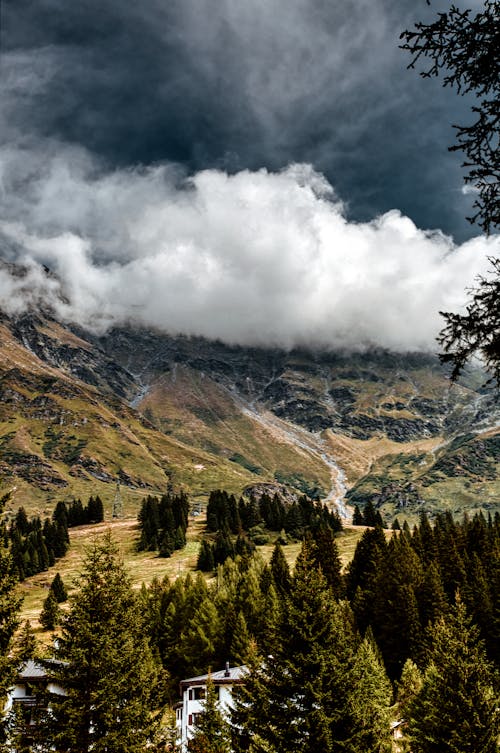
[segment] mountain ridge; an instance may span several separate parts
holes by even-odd
[[[431,514],[443,504],[457,514],[463,510],[499,508],[500,449],[497,445],[498,410],[479,373],[471,371],[463,383],[451,385],[445,369],[429,354],[395,354],[380,350],[358,353],[246,348],[185,336],[176,337],[136,328],[120,328],[98,335],[61,323],[44,311],[14,316],[0,316],[2,414],[0,424],[0,470],[3,488],[20,484],[41,505],[40,489],[55,500],[59,491],[69,495],[108,491],[119,481],[131,492],[130,511],[134,510],[142,493],[161,492],[169,483],[183,487],[198,499],[222,484],[237,494],[261,482],[280,484],[338,506],[345,518],[351,513],[344,505],[374,500],[389,523],[396,513],[413,516],[426,506]],[[27,428],[20,427],[19,412],[27,419]]]

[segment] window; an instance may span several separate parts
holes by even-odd
[[[206,689],[205,686],[197,686],[193,688],[190,688],[188,696],[189,700],[200,700],[205,698],[205,693]]]

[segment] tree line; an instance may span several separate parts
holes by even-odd
[[[454,605],[458,593],[479,631],[492,661],[500,664],[500,613],[498,602],[500,590],[500,515],[487,519],[481,514],[456,522],[449,512],[437,516],[432,526],[424,513],[412,532],[406,525],[388,540],[380,527],[367,529],[358,544],[345,579],[346,595],[350,602],[359,628],[363,633],[368,629],[372,631],[391,679],[399,679],[405,661],[410,658],[418,664],[425,663],[428,649],[428,627],[447,614]]]
[[[288,539],[299,540],[308,532],[325,527],[336,533],[342,529],[340,517],[334,512],[330,511],[321,503],[302,496],[296,501],[286,504],[277,493],[272,496],[265,493],[258,500],[252,494],[247,500],[242,497],[237,501],[235,496],[223,490],[215,490],[210,493],[207,508],[207,521],[206,530],[209,535],[202,540],[196,568],[209,573],[229,557],[243,556],[254,551],[256,546],[269,543],[271,533],[280,532],[280,543],[286,543]]]
[[[20,507],[16,515],[10,523],[0,522],[0,534],[4,547],[10,548],[15,570],[20,581],[52,567],[56,561],[65,555],[69,546],[68,527],[101,522],[104,516],[103,504],[99,496],[90,496],[87,505],[83,505],[80,499],[73,500],[68,504],[62,501],[57,503],[51,518],[45,518],[43,522],[39,516],[29,518],[24,507]]]
[[[161,718],[177,697],[179,680],[229,663],[248,665],[250,674],[237,696],[233,725],[228,732],[233,750],[266,753],[312,751],[319,741],[326,752],[379,753],[389,748],[389,719],[404,716],[408,724],[407,736],[415,753],[472,753],[480,739],[482,753],[496,752],[493,730],[498,730],[500,519],[478,515],[455,522],[450,514],[439,515],[431,524],[424,514],[417,526],[389,533],[376,526],[363,532],[347,570],[342,569],[335,531],[312,503],[298,559],[292,572],[278,534],[269,564],[250,546],[219,564],[208,581],[201,573],[154,581],[135,593],[109,535],[90,547],[68,611],[60,614],[62,639],[56,655],[66,663],[55,670],[54,678],[71,689],[70,700],[59,699],[50,719],[40,718],[41,739],[32,750],[96,751],[133,750],[124,739],[129,716],[134,735],[150,748],[172,734]],[[16,569],[11,555],[2,550],[0,561],[0,669],[12,678],[13,639],[19,606],[15,594]],[[228,528],[221,500],[231,508],[230,494],[214,493],[215,520]],[[444,733],[455,740],[454,725],[463,740],[475,740],[469,747],[446,747]],[[101,740],[82,731],[86,723],[102,735]],[[48,597],[54,602],[61,583],[55,583]],[[127,692],[137,682],[137,705]],[[143,656],[142,670],[129,668]],[[113,723],[115,716],[123,721],[118,731]],[[22,738],[22,729],[11,719],[14,729]],[[425,748],[432,736],[439,742]],[[235,542],[246,538],[240,530]]]
[[[392,682],[372,624],[362,629],[358,620],[356,598],[347,598],[354,573],[373,569],[355,564],[343,578],[334,535],[329,528],[319,528],[304,538],[293,572],[288,565],[284,548],[277,542],[268,565],[256,554],[226,560],[209,583],[201,574],[154,581],[150,586],[134,591],[110,534],[90,545],[68,611],[63,615],[56,655],[60,662],[46,664],[52,681],[66,687],[67,696],[51,697],[50,715],[40,703],[38,722],[28,733],[14,711],[6,721],[11,748],[16,751],[64,751],[74,753],[114,753],[164,750],[173,734],[166,710],[177,694],[177,680],[222,665],[224,661],[248,665],[248,675],[235,694],[235,708],[229,721],[217,716],[218,731],[207,736],[204,725],[215,724],[209,708],[200,720],[189,751],[209,753],[312,753],[320,749],[326,753],[380,753],[390,750],[389,721],[403,714],[407,722],[407,739],[414,753],[497,753],[498,719],[498,668],[488,657],[481,631],[464,595],[450,595],[443,611],[428,620],[425,646],[414,661],[409,657]],[[19,607],[11,558],[0,550],[0,658],[2,691],[9,686],[18,660],[12,643]],[[492,553],[492,541],[498,546],[498,522],[479,518],[454,525],[456,535],[462,534],[467,546]],[[387,556],[393,541],[415,550],[403,531],[384,545]],[[397,608],[392,594],[387,594],[386,613]],[[435,541],[442,534],[437,526],[431,529]],[[423,537],[421,524],[414,540]],[[451,525],[445,516],[440,525]],[[366,540],[358,545],[366,550]]]
[[[177,494],[167,493],[159,499],[154,496],[148,495],[142,502],[138,517],[140,536],[138,546],[138,551],[158,551],[160,557],[170,557],[175,550],[182,549],[186,543],[186,533],[188,525],[189,505],[188,497],[183,491]]]

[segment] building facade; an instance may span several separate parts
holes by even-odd
[[[29,660],[20,667],[15,681],[8,694],[4,712],[6,716],[14,710],[16,711],[16,725],[22,725],[22,730],[18,727],[18,732],[22,732],[28,742],[31,731],[35,728],[40,714],[46,707],[50,695],[65,695],[64,689],[49,679],[49,666],[59,662],[52,660]]]
[[[204,710],[204,702],[208,677],[212,680],[218,699],[220,711],[227,719],[232,707],[232,694],[234,686],[243,682],[247,667],[242,666],[230,668],[227,663],[225,669],[208,674],[183,680],[180,684],[181,701],[175,707],[176,717],[177,739],[183,753],[187,750],[187,745],[193,734],[194,727]]]

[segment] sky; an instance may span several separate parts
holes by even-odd
[[[30,271],[25,281],[0,268],[0,304],[11,314],[48,299],[62,318],[100,331],[132,322],[170,332],[200,335],[240,344],[361,348],[376,345],[397,350],[436,349],[435,337],[442,325],[439,310],[460,310],[477,275],[488,273],[487,255],[498,255],[499,237],[485,238],[466,221],[474,196],[464,190],[460,154],[447,151],[454,138],[452,124],[469,122],[471,101],[408,69],[408,54],[399,49],[399,34],[418,20],[431,20],[441,6],[420,0],[148,0],[131,4],[110,0],[3,0],[1,25],[0,210],[0,254],[9,261],[22,261]],[[479,9],[482,3],[472,0],[466,6]],[[47,278],[42,264],[55,273]]]

